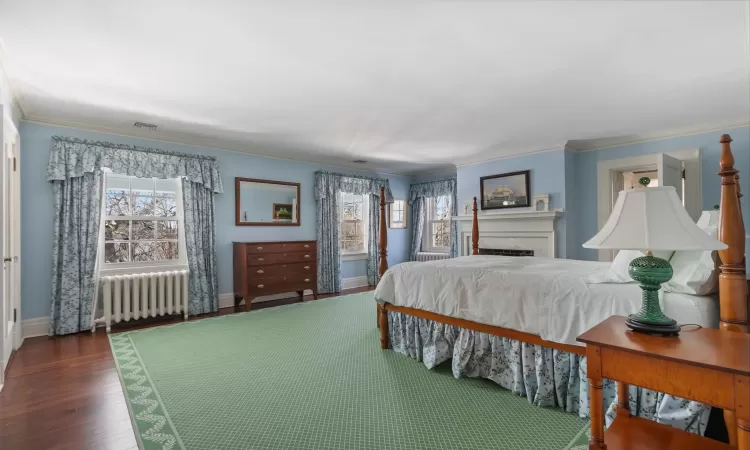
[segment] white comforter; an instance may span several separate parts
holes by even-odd
[[[589,284],[586,280],[591,276],[608,269],[610,263],[528,257],[469,256],[437,261],[403,263],[389,269],[380,282],[374,295],[378,302],[421,309],[444,315],[539,335],[546,340],[579,346],[576,337],[611,315],[626,315],[637,311],[641,305],[641,291],[637,284]],[[707,327],[716,327],[718,323],[718,303],[714,298],[668,293],[663,295],[661,303],[665,313],[680,323],[694,323]]]

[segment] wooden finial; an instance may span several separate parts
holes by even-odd
[[[472,255],[478,255],[479,253],[478,240],[479,242],[479,231],[477,213],[477,199],[475,196],[473,199],[473,208],[472,231]]]
[[[730,147],[730,143],[732,142],[730,135],[724,134],[719,142],[722,144],[722,150],[720,158],[720,162],[721,172],[718,174],[722,176],[729,175],[728,171],[732,171],[732,175],[738,172],[734,168],[735,160]],[[721,173],[726,172],[728,173]]]
[[[386,214],[386,207],[385,188],[381,186],[380,193],[380,200],[379,204],[380,208],[379,229],[379,237],[378,241],[379,253],[379,261],[378,265],[379,279],[384,275],[388,268],[387,255],[387,237]]]

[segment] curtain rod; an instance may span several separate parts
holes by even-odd
[[[216,157],[210,156],[190,154],[188,153],[163,150],[124,144],[119,144],[103,141],[94,141],[83,139],[60,136],[52,136],[53,141],[59,141],[96,146],[120,149],[142,152],[148,153],[152,153],[189,158],[205,160],[216,161]]]

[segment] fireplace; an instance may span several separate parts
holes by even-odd
[[[563,215],[562,211],[533,211],[529,210],[509,213],[484,213],[478,214],[479,238],[479,254],[486,255],[528,256],[553,258],[557,256],[555,241],[555,220]],[[459,255],[471,255],[472,243],[471,239],[472,227],[472,215],[465,215],[452,218],[459,223]]]
[[[507,249],[483,248],[479,248],[479,255],[507,256],[534,256],[534,250]]]

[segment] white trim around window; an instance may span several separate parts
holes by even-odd
[[[176,211],[174,216],[159,217],[152,215],[145,216],[127,215],[107,216],[106,211],[108,177],[116,177],[131,184],[137,177],[130,177],[114,174],[105,171],[103,183],[102,203],[97,270],[99,276],[110,275],[125,275],[182,270],[188,270],[187,258],[185,244],[184,216],[181,179],[168,180],[154,179],[154,192],[153,196],[155,201],[160,186],[167,189],[163,192],[175,192]],[[105,263],[105,223],[111,220],[130,220],[128,239],[121,241],[132,245],[136,240],[132,239],[132,221],[177,221],[177,239],[146,239],[146,241],[161,242],[177,242],[178,250],[177,259],[154,261],[133,261],[117,263]],[[129,208],[133,208],[132,190],[129,186]]]
[[[450,219],[444,220],[436,220],[435,202],[433,197],[425,198],[425,215],[424,228],[422,236],[422,240],[421,251],[428,253],[439,253],[446,254],[450,253],[450,247],[437,247],[433,246],[433,234],[432,232],[433,224],[443,223],[450,227]],[[450,203],[447,208],[450,212]]]

